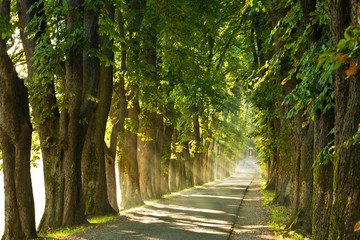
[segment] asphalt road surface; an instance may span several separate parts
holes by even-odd
[[[228,239],[233,229],[239,209],[239,207],[244,197],[246,190],[258,172],[258,168],[255,159],[246,159],[241,162],[238,167],[238,172],[231,177],[221,181],[211,183],[196,189],[187,191],[173,197],[155,202],[149,203],[147,207],[136,209],[107,223],[91,229],[85,232],[68,237],[65,239],[74,239],[89,240],[96,239],[106,240],[123,239],[142,240],[169,239],[173,240],[220,239]]]

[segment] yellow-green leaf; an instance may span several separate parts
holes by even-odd
[[[360,231],[360,221],[359,221],[355,224],[354,231]]]
[[[350,66],[345,72],[347,75],[351,75],[355,73],[358,68],[358,64],[350,64]]]

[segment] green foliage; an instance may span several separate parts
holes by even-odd
[[[11,37],[15,32],[17,25],[13,23],[14,22],[8,20],[6,17],[1,14],[0,15],[0,28],[1,38],[4,39]]]
[[[39,135],[37,131],[33,131],[32,136],[31,153],[31,166],[34,167],[38,167],[38,161],[40,161],[41,151],[40,144]]]
[[[325,148],[319,153],[314,162],[313,167],[317,166],[321,164],[328,164],[329,162],[333,162],[335,148],[334,144],[334,140],[330,142],[329,142]]]

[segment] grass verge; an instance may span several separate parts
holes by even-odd
[[[262,188],[261,192],[264,198],[263,205],[269,210],[268,223],[269,225],[274,232],[277,239],[292,240],[309,240],[311,239],[300,234],[286,228],[287,223],[289,223],[290,219],[290,213],[288,208],[284,206],[280,206],[275,204],[270,204],[275,196],[275,192],[271,191],[264,190],[266,183],[265,179],[260,179],[261,188]]]
[[[84,225],[68,227],[55,229],[49,229],[47,233],[48,234],[39,234],[39,238],[36,238],[39,240],[64,238],[70,235],[72,235],[78,233],[83,232],[99,224],[102,224],[107,222],[117,217],[117,215],[107,215],[109,216],[97,217],[96,217],[88,219],[89,224],[84,224]]]

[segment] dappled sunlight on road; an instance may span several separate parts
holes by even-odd
[[[147,206],[143,208],[134,209],[106,224],[97,230],[96,228],[87,232],[71,238],[84,240],[97,239],[159,239],[187,239],[191,240],[204,239],[228,239],[231,230],[237,216],[237,210],[243,199],[245,191],[252,180],[256,171],[256,163],[254,159],[250,159],[239,165],[242,171],[225,180],[210,183],[203,186],[177,194],[172,197],[153,202],[147,202]]]

